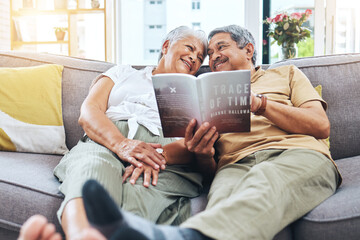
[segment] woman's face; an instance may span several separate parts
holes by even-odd
[[[164,43],[162,48],[163,56],[159,63],[157,70],[163,73],[185,73],[194,75],[200,67],[204,59],[203,55],[205,50],[203,44],[197,37],[190,36],[183,39],[181,39],[169,45],[169,40]]]

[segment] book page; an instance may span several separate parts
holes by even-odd
[[[200,119],[200,113],[197,93],[194,76],[186,74],[159,74],[152,76],[155,93],[160,116],[163,133],[165,137],[184,137],[186,128],[192,118]]]
[[[219,133],[236,132],[250,132],[250,95],[251,91],[250,86],[250,70],[239,70],[237,71],[230,71],[207,73],[198,78],[201,82],[202,98],[204,114],[204,121],[208,121],[211,125],[215,125]]]

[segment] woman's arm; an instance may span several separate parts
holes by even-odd
[[[88,95],[81,106],[81,111],[79,121],[79,123],[90,138],[96,142],[106,147],[118,155],[120,159],[139,167],[143,166],[141,162],[148,164],[155,169],[163,168],[165,167],[164,163],[165,159],[161,155],[154,150],[162,145],[158,144],[148,144],[144,142],[125,138],[113,123],[105,114],[107,108],[109,95],[115,83],[108,77],[102,77],[91,89]]]
[[[189,124],[186,130],[185,138],[168,144],[163,147],[163,154],[168,165],[183,164],[195,164],[198,170],[203,176],[205,181],[211,181],[215,173],[217,165],[214,159],[215,150],[213,146],[218,136],[218,134],[215,127],[210,128],[209,123],[204,123],[195,134],[193,134],[196,124],[195,118]],[[144,166],[140,168],[131,165],[127,167],[123,176],[123,182],[130,177],[130,183],[134,184],[142,173],[144,176],[143,186],[148,187],[152,176],[152,186],[157,184],[159,170],[150,169],[145,163]]]

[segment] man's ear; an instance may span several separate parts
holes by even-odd
[[[167,40],[163,43],[162,48],[162,53],[164,56],[167,52],[169,48],[170,44],[169,40]]]
[[[246,55],[247,53],[248,59],[249,59],[251,60],[253,56],[254,52],[254,45],[252,43],[248,43],[244,48],[246,51]]]

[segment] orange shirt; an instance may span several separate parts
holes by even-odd
[[[232,133],[222,134],[215,145],[218,153],[218,169],[225,165],[234,163],[247,156],[257,151],[267,149],[283,149],[300,148],[311,149],[322,153],[332,160],[328,146],[324,138],[320,140],[308,135],[298,134],[291,134],[279,128],[266,118],[262,116],[251,114],[251,132],[247,133]],[[296,67],[292,65],[290,66],[283,66],[265,71],[260,68],[251,76],[251,88],[254,93],[267,95],[269,101],[274,101],[291,106],[298,107],[306,102],[315,100],[321,102],[326,111],[327,106],[326,102],[321,98],[312,85],[307,77]]]

